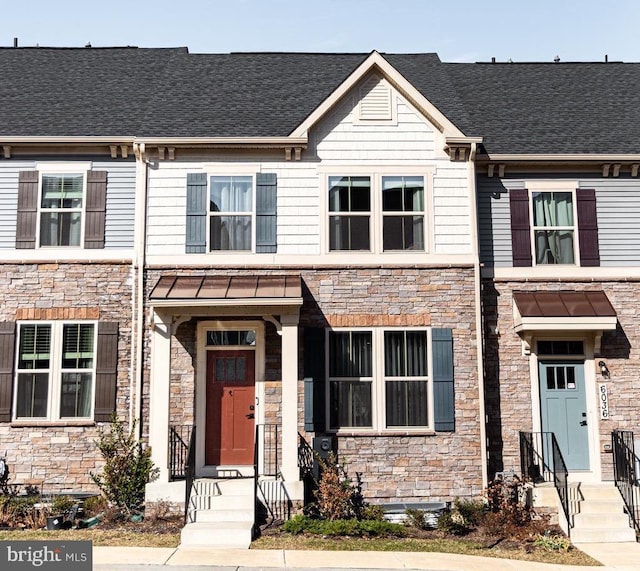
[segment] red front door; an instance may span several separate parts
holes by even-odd
[[[206,465],[253,465],[254,434],[255,426],[254,414],[255,396],[255,352],[246,350],[229,350],[207,352],[206,426],[205,459]]]

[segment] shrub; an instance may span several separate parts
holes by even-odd
[[[542,548],[548,551],[568,551],[570,547],[571,543],[567,537],[555,534],[544,533],[537,536],[534,541],[534,545]]]
[[[384,520],[384,511],[381,505],[374,505],[365,503],[361,515],[361,519],[366,520],[380,521]]]
[[[90,496],[83,501],[83,510],[85,517],[91,517],[105,511],[107,507],[107,499],[103,496]]]
[[[284,531],[296,535],[304,532],[316,535],[331,536],[403,536],[405,531],[401,524],[395,524],[382,520],[368,520],[346,519],[324,520],[314,519],[304,515],[297,515],[284,523],[283,527]]]
[[[75,499],[69,496],[60,495],[56,495],[53,499],[51,505],[51,510],[53,515],[60,515],[67,516],[72,512],[73,508],[77,503]]]
[[[316,499],[315,507],[320,518],[330,520],[361,518],[366,505],[362,497],[360,481],[354,483],[348,475],[346,469],[338,463],[335,454],[330,453],[327,459],[318,458],[321,474],[318,489],[314,492]]]
[[[532,520],[533,513],[531,507],[521,500],[524,496],[524,484],[516,475],[509,479],[497,478],[487,486],[487,497],[489,513],[484,520],[487,531],[496,535],[510,533],[516,528],[527,526]]]
[[[405,512],[407,524],[418,529],[422,529],[423,530],[429,527],[426,520],[424,510],[408,508]]]
[[[143,448],[142,442],[135,438],[135,423],[127,435],[122,422],[114,414],[109,431],[101,429],[96,444],[104,459],[105,463],[101,474],[90,473],[91,477],[108,501],[113,504],[121,515],[128,517],[141,511],[144,503],[145,485],[158,477],[158,470],[153,465],[150,448]]]

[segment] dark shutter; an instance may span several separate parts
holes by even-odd
[[[513,267],[532,267],[531,237],[530,228],[529,203],[529,194],[527,189],[514,189],[509,192],[510,202],[511,225],[512,245]]]
[[[102,249],[105,245],[106,194],[107,184],[107,171],[88,171],[87,176],[86,211],[84,249]]]
[[[594,189],[578,189],[576,193],[577,199],[577,215],[580,257],[580,266],[600,266],[598,232],[596,205],[596,194]]]
[[[118,354],[118,322],[99,322],[98,327],[97,345],[95,410],[94,417],[96,421],[110,421],[115,410]]]
[[[325,330],[321,328],[305,328],[304,333],[304,402],[305,408],[304,412],[305,430],[311,432],[324,432],[325,428]]]
[[[455,423],[454,382],[453,357],[453,343],[452,330],[447,328],[432,330],[433,375],[434,393],[434,426],[436,431],[455,431]]]
[[[277,178],[275,173],[257,173],[256,178],[256,253],[275,253],[277,250]]]
[[[188,173],[187,178],[186,211],[186,253],[206,253],[206,227],[207,205],[207,177],[206,173]]]
[[[13,370],[15,351],[15,323],[11,322],[0,322],[0,422],[11,422],[11,416],[13,379]]]
[[[19,173],[18,192],[18,202],[16,232],[16,249],[31,249],[35,248],[36,228],[37,222],[38,188],[39,175],[38,171],[23,171]]]

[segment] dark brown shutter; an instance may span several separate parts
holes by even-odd
[[[115,410],[118,354],[118,322],[99,322],[98,327],[97,346],[95,410],[94,417],[96,421],[110,421]]]
[[[0,422],[11,422],[13,374],[15,351],[15,322],[0,322]]]
[[[532,266],[532,259],[529,209],[529,194],[527,189],[514,189],[509,192],[510,202],[511,225],[512,245],[512,258],[514,267],[528,267]]]
[[[577,209],[580,262],[580,266],[600,266],[598,232],[595,189],[578,189],[576,193],[577,199]]]
[[[37,220],[38,194],[38,187],[39,175],[38,171],[21,171],[19,174],[18,189],[18,203],[16,229],[16,249],[34,249],[35,245]]]
[[[106,196],[107,178],[107,171],[89,171],[87,174],[87,180],[85,233],[84,246],[85,249],[104,249],[105,241]]]

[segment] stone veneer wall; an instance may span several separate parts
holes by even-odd
[[[95,319],[119,322],[119,353],[116,407],[119,418],[128,419],[131,333],[131,266],[126,264],[93,262],[89,264],[59,263],[39,264],[0,264],[0,294],[3,300],[0,310],[0,321],[13,321],[24,319]],[[65,422],[49,423],[21,423],[20,424],[0,423],[0,455],[5,455],[10,471],[10,483],[36,485],[45,493],[96,492],[88,472],[98,472],[103,463],[95,444],[99,428],[106,424],[89,422],[80,426]]]
[[[348,462],[350,474],[361,473],[364,495],[373,501],[450,500],[458,496],[477,497],[482,493],[482,469],[476,347],[474,276],[472,268],[370,268],[271,270],[263,269],[251,270],[215,269],[217,275],[263,275],[288,273],[302,276],[304,301],[300,318],[300,379],[303,378],[303,327],[414,326],[448,327],[453,329],[454,339],[456,426],[455,432],[409,434],[401,433],[344,435],[338,438],[340,458]],[[196,318],[180,327],[172,351],[171,422],[193,422],[194,352]],[[280,359],[281,341],[272,325],[266,324],[266,423],[281,423],[281,374]],[[174,270],[147,272],[147,293],[163,274],[201,274],[202,270]],[[299,385],[299,430],[304,433],[303,381]],[[148,366],[145,370],[146,386],[143,418],[148,419]]]
[[[519,472],[519,453],[518,432],[532,430],[531,382],[528,356],[523,356],[520,338],[513,330],[513,291],[604,290],[619,316],[617,330],[603,334],[601,355],[595,361],[604,360],[612,374],[607,381],[610,420],[600,420],[598,410],[594,411],[588,421],[598,423],[600,459],[602,466],[602,478],[610,481],[613,477],[612,454],[604,451],[604,444],[611,444],[611,432],[615,429],[638,431],[638,404],[640,397],[640,322],[637,318],[637,308],[640,304],[640,288],[638,283],[630,281],[584,282],[576,281],[550,282],[488,281],[483,282],[483,300],[486,331],[486,406],[488,419],[487,434],[489,442],[489,474],[505,469],[513,469]],[[497,324],[498,334],[490,331]],[[598,373],[596,383],[604,381]]]

